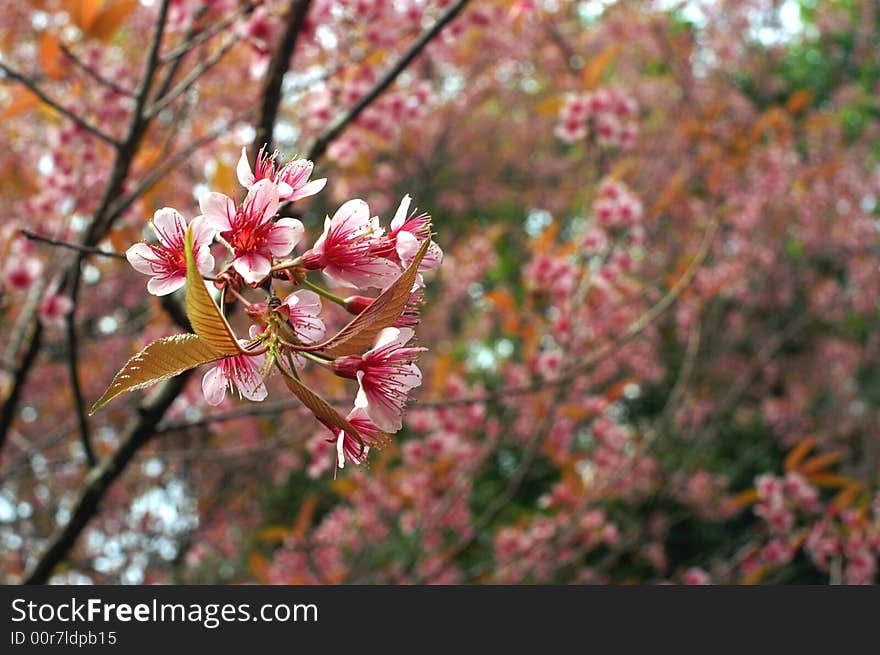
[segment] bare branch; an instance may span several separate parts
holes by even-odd
[[[385,73],[367,93],[363,96],[344,114],[336,119],[327,130],[313,142],[308,150],[307,159],[315,160],[321,157],[329,146],[346,128],[353,121],[388,88],[409,65],[425,48],[466,6],[469,0],[458,0],[445,11],[430,29],[425,31],[397,62]]]
[[[63,561],[85,527],[98,511],[99,505],[112,483],[119,477],[136,454],[154,435],[156,426],[168,408],[183,389],[192,372],[188,371],[163,383],[138,407],[138,413],[126,429],[119,448],[90,472],[87,483],[80,495],[69,521],[52,539],[47,549],[25,579],[25,584],[45,584],[57,564]]]
[[[167,53],[160,57],[160,63],[164,64],[178,60],[188,54],[199,45],[208,40],[215,35],[221,32],[241,17],[249,14],[254,10],[258,3],[247,3],[222,20],[215,23],[209,27],[200,31]]]
[[[269,64],[263,89],[259,120],[255,127],[256,131],[252,151],[266,143],[267,149],[271,153],[274,128],[281,101],[281,91],[284,76],[290,66],[291,59],[294,55],[299,36],[305,23],[305,19],[312,0],[292,0],[287,15],[283,34]]]
[[[115,252],[101,249],[53,239],[37,234],[26,229],[20,229],[19,232],[28,239],[54,246],[68,249],[86,254],[92,254],[115,259],[126,260],[125,255]]]
[[[59,43],[60,48],[65,57],[77,68],[97,82],[116,93],[127,97],[134,98],[135,96],[134,92],[124,88],[113,81],[105,77],[82,61],[74,54],[63,43]]]
[[[66,117],[78,126],[108,144],[115,148],[119,148],[119,142],[114,138],[90,123],[80,116],[51,98],[31,79],[12,69],[0,61],[0,70],[10,79],[22,85],[39,98],[42,102]]]
[[[144,111],[144,118],[148,120],[154,117],[169,105],[181,95],[190,89],[197,80],[221,60],[224,55],[238,42],[238,38],[230,38],[213,54],[207,59],[197,66],[171,90],[161,97],[148,108]]]

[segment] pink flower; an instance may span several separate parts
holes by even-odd
[[[684,583],[688,585],[709,585],[711,581],[709,574],[704,569],[697,567],[691,567],[684,573],[683,578]]]
[[[5,274],[5,281],[11,288],[20,291],[28,290],[36,281],[42,270],[42,266],[39,260],[30,257],[12,259],[6,269]]]
[[[333,371],[341,376],[359,380],[359,390],[355,400],[355,408],[362,408],[379,429],[388,432],[397,432],[402,426],[402,413],[411,389],[421,384],[421,373],[414,361],[425,348],[405,346],[415,333],[411,328],[387,327],[380,332],[373,347],[362,356],[353,355],[339,358],[333,362]]]
[[[297,337],[304,343],[315,343],[325,335],[325,326],[320,316],[322,305],[319,295],[309,290],[299,290],[287,296],[279,309],[286,315]]]
[[[431,237],[431,219],[427,213],[418,214],[414,211],[409,213],[411,199],[410,195],[405,195],[400,204],[390,225],[391,230],[388,236],[393,240],[396,253],[403,267],[408,267],[415,257],[423,242]],[[433,240],[419,266],[419,275],[417,281],[417,286],[422,287],[424,283],[420,273],[438,269],[442,261],[443,255],[442,249]]]
[[[41,301],[38,307],[38,314],[40,319],[44,325],[61,325],[65,316],[71,312],[73,308],[73,304],[69,297],[62,294],[54,293],[48,293]]]
[[[270,275],[273,257],[283,257],[289,254],[302,237],[304,230],[302,223],[297,219],[285,218],[273,222],[279,203],[278,187],[272,182],[264,178],[252,185],[242,206],[237,209],[232,199],[221,193],[211,192],[199,199],[200,207],[209,225],[219,231],[220,235],[232,249],[234,254],[232,266],[248,284],[257,284]]]
[[[250,190],[255,183],[263,179],[267,179],[275,183],[278,188],[279,201],[293,201],[314,195],[321,191],[326,184],[326,178],[309,181],[314,167],[310,160],[300,159],[294,159],[278,169],[275,162],[276,155],[267,155],[262,148],[257,157],[255,169],[251,169],[247,156],[246,150],[243,146],[241,156],[237,166],[237,176],[240,183]]]
[[[185,219],[174,209],[166,207],[156,211],[149,225],[158,238],[158,244],[141,242],[133,245],[126,252],[126,257],[134,269],[141,273],[152,276],[147,285],[149,293],[159,296],[167,295],[183,287],[186,281],[186,259],[184,242],[187,226]],[[214,259],[209,247],[215,232],[201,216],[192,220],[194,253],[198,270],[203,274],[210,274],[214,266]]]
[[[321,269],[329,277],[341,285],[357,288],[384,288],[391,284],[400,272],[399,267],[393,262],[376,254],[374,248],[383,233],[376,216],[371,218],[367,202],[355,198],[343,204],[337,211],[332,219],[326,217],[324,231],[312,248],[303,257],[303,265],[310,270]]]
[[[239,396],[258,402],[264,400],[268,394],[263,378],[263,369],[266,357],[262,355],[237,355],[224,358],[218,361],[216,365],[205,373],[202,380],[202,388],[205,399],[211,405],[217,406],[224,400],[227,388],[231,390],[237,389]],[[259,332],[259,327],[251,326],[250,332],[253,339]],[[243,346],[246,341],[240,340]]]
[[[352,426],[356,428],[363,441],[363,449],[358,441],[341,429],[335,439],[336,445],[336,468],[344,468],[346,460],[351,461],[358,466],[365,464],[371,447],[381,446],[388,437],[376,426],[363,409],[355,407],[349,414],[347,418]]]

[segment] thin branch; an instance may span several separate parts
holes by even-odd
[[[89,468],[93,468],[97,461],[92,445],[79,373],[78,336],[75,321],[70,319],[66,323],[65,337],[68,351],[67,366],[80,440]]]
[[[213,130],[194,141],[173,155],[163,159],[161,164],[145,174],[139,183],[130,192],[118,199],[108,210],[106,214],[109,222],[114,221],[125,211],[141,196],[167,174],[188,159],[195,151],[229,132],[230,124],[246,119],[246,115],[241,115],[230,122]]]
[[[73,243],[52,239],[32,232],[26,229],[20,229],[18,232],[30,240],[68,249],[86,254],[92,254],[115,259],[125,260],[127,258],[123,254],[94,247],[85,246]]]
[[[224,19],[215,23],[206,29],[202,30],[173,49],[160,57],[160,63],[165,64],[176,61],[188,54],[196,47],[222,31],[231,24],[241,17],[250,14],[256,7],[258,3],[249,3],[244,5]]]
[[[82,61],[74,54],[61,42],[60,48],[65,57],[76,67],[97,82],[102,85],[118,94],[135,99],[135,93],[122,87],[113,81],[105,77]]]
[[[79,497],[70,519],[52,539],[48,547],[25,579],[25,584],[45,584],[58,564],[63,561],[85,527],[98,511],[101,501],[114,481],[119,477],[136,454],[154,435],[156,426],[168,408],[182,391],[192,372],[188,371],[163,383],[138,407],[138,414],[126,429],[119,448],[90,472],[86,485]]]
[[[272,144],[274,128],[280,106],[283,79],[290,66],[291,59],[294,55],[299,36],[305,23],[306,16],[311,4],[311,0],[292,0],[286,19],[283,33],[270,61],[266,75],[266,80],[262,93],[262,101],[260,111],[260,119],[255,126],[256,130],[252,150],[266,144],[268,152],[273,151]]]
[[[443,13],[433,26],[424,32],[409,49],[376,83],[367,93],[363,96],[344,114],[335,120],[328,129],[315,140],[308,150],[307,159],[315,160],[323,155],[329,145],[374,101],[383,93],[425,48],[464,8],[470,0],[458,0]]]
[[[151,119],[173,102],[182,94],[188,91],[197,80],[220,61],[225,54],[238,42],[238,38],[230,38],[212,55],[207,59],[197,66],[172,89],[165,94],[144,111],[144,118],[147,120]]]
[[[90,123],[80,116],[51,98],[31,79],[12,69],[0,61],[0,69],[8,78],[21,84],[40,99],[44,103],[72,121],[78,126],[115,148],[119,148],[119,142],[114,138]]]

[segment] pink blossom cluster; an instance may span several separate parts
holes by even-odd
[[[248,194],[240,204],[222,193],[210,192],[199,198],[201,214],[189,221],[173,208],[158,209],[148,226],[156,239],[131,245],[125,256],[137,271],[150,277],[147,290],[155,296],[169,295],[187,284],[186,234],[192,233],[193,258],[201,276],[243,303],[250,320],[249,339],[240,339],[242,354],[224,357],[202,377],[204,399],[213,406],[222,403],[228,389],[251,401],[262,401],[269,395],[265,382],[275,364],[294,377],[309,361],[359,385],[353,408],[346,418],[361,439],[317,416],[334,434],[336,467],[343,468],[347,462],[364,465],[371,447],[379,446],[401,428],[404,408],[412,389],[421,383],[421,373],[415,362],[424,348],[412,345],[424,283],[422,274],[439,268],[443,253],[431,239],[430,216],[410,209],[411,198],[405,195],[387,230],[362,199],[349,200],[324,222],[324,230],[311,246],[296,257],[292,253],[304,237],[304,225],[297,219],[277,216],[283,205],[315,195],[325,187],[326,179],[312,180],[313,162],[297,158],[280,165],[277,157],[261,150],[252,168],[244,148],[237,166],[237,178]],[[376,296],[358,295],[341,298],[308,279],[309,273],[319,271],[337,286],[351,290],[387,290],[417,258],[421,256],[408,303],[394,323],[379,330],[373,346],[362,353],[336,356],[322,354],[319,344],[326,331],[321,297],[335,302],[350,313],[359,314],[372,304]],[[267,302],[250,302],[243,297],[244,290],[261,288],[268,292]],[[297,288],[283,298],[275,296],[275,285],[284,281]],[[211,245],[216,241],[222,245],[226,257],[219,262]],[[419,251],[428,241],[424,255]]]
[[[556,136],[566,143],[573,143],[584,140],[590,135],[594,135],[598,145],[608,148],[630,149],[635,143],[639,133],[639,111],[638,104],[634,98],[613,87],[605,87],[592,92],[568,94],[564,100],[555,130]]]

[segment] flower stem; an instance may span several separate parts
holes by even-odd
[[[298,258],[281,262],[275,265],[271,268],[271,272],[275,272],[288,269],[293,268],[300,265],[302,257],[296,257]]]
[[[315,284],[309,281],[303,273],[295,272],[296,280],[305,287],[317,293],[327,299],[344,307],[346,305],[346,301],[342,298]]]

